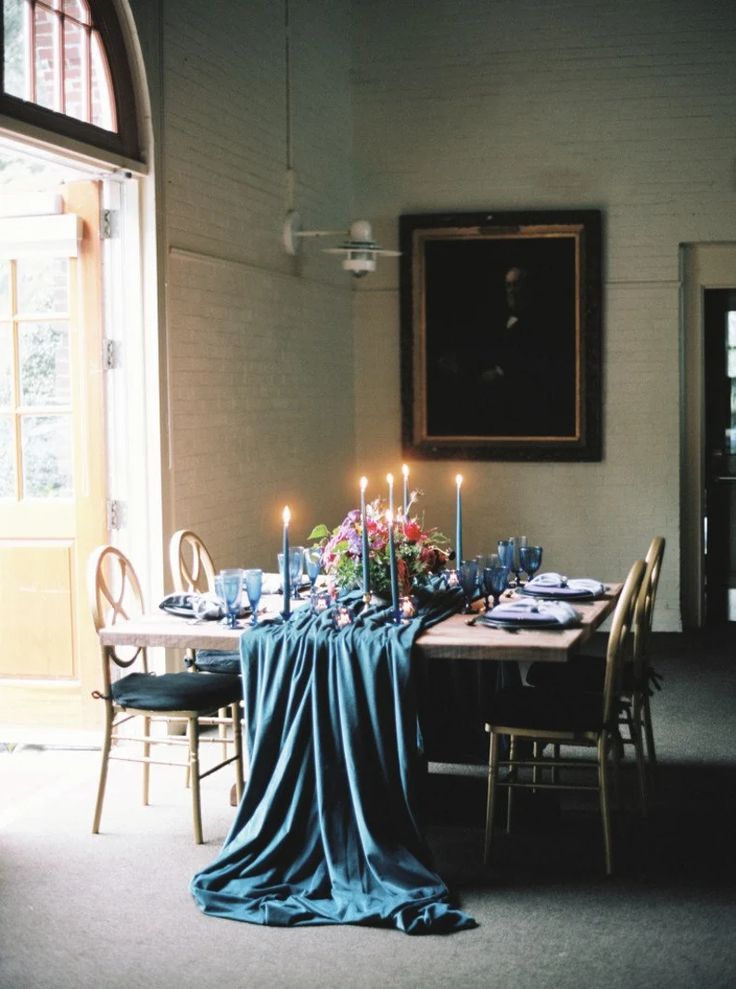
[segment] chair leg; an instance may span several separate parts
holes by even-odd
[[[109,764],[108,760],[111,747],[113,713],[109,704],[106,708],[106,718],[105,733],[101,756],[100,774],[93,823],[92,834],[99,834],[99,830],[102,810],[104,801]]]
[[[536,785],[539,781],[539,777],[540,767],[536,766],[536,761],[540,758],[541,752],[541,747],[539,741],[533,741],[532,756],[535,763],[532,769],[532,782]],[[536,793],[536,789],[532,789],[532,793]]]
[[[498,756],[499,736],[494,732],[490,732],[490,739],[489,761],[488,772],[486,819],[485,826],[483,864],[489,864],[492,837],[498,764]]]
[[[631,730],[635,748],[639,785],[641,815],[646,818],[648,813],[647,770],[644,751],[644,745],[642,731],[642,713],[639,707],[639,702],[635,698]]]
[[[652,723],[650,699],[647,693],[645,692],[642,699],[643,706],[644,724],[647,758],[649,763],[650,769],[653,773],[656,767],[656,754]]]
[[[611,829],[607,765],[609,742],[608,734],[604,730],[599,737],[597,745],[598,765],[598,774],[600,809],[602,821],[604,844],[605,866],[606,875],[611,875],[613,871],[612,842]]]
[[[199,759],[199,727],[198,720],[196,716],[188,718],[189,757],[190,776],[192,799],[193,823],[194,837],[197,844],[203,844],[201,812]]]
[[[150,766],[148,762],[143,762],[143,805],[148,807],[149,803]],[[144,734],[146,738],[150,737],[151,731],[151,720],[148,716],[143,716]],[[146,759],[150,758],[151,745],[149,741],[144,741],[143,746],[143,754]]]
[[[509,784],[513,783],[516,778],[517,771],[514,765],[516,750],[516,740],[515,736],[510,736],[509,741],[509,757],[508,780]],[[507,804],[506,827],[506,832],[510,833],[511,829],[513,796],[513,786],[507,787]]]
[[[240,704],[237,702],[230,706],[233,724],[233,740],[235,749],[236,759],[235,765],[236,769],[236,780],[235,782],[238,805],[242,799],[243,791],[244,770],[243,761],[242,734],[240,716]]]

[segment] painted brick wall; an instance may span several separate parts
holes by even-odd
[[[354,473],[353,383],[350,282],[313,242],[299,259],[290,258],[281,248],[281,231],[287,207],[287,163],[295,170],[295,202],[308,228],[346,227],[351,201],[350,20],[343,0],[290,0],[291,160],[287,161],[285,6],[268,0],[251,0],[247,4],[183,2],[163,4],[161,103],[154,109],[160,128],[158,152],[166,244],[166,358],[169,441],[167,532],[189,526],[202,534],[218,566],[254,564],[275,570],[282,506],[289,503],[293,514],[292,541],[303,542],[316,521],[331,521],[344,511]]]
[[[513,0],[423,0],[354,0],[353,7],[354,57],[354,140],[356,212],[370,216],[385,246],[396,246],[399,213],[514,208],[600,208],[604,214],[604,460],[597,464],[416,463],[414,473],[431,521],[452,533],[453,482],[458,468],[466,475],[466,550],[470,554],[487,550],[498,537],[521,531],[546,546],[545,567],[604,577],[621,576],[657,532],[667,537],[667,551],[656,615],[657,629],[679,628],[679,327],[678,245],[682,242],[736,240],[736,70],[736,9],[730,0]],[[361,470],[378,476],[400,461],[398,265],[384,262],[376,278],[361,284],[354,303],[357,450]]]

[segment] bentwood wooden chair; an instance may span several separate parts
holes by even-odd
[[[200,780],[231,763],[236,771],[235,782],[238,800],[242,794],[243,765],[239,707],[241,688],[239,678],[218,674],[195,676],[187,672],[153,675],[149,669],[147,651],[142,647],[101,646],[101,689],[93,692],[94,697],[105,702],[105,726],[99,783],[92,832],[99,833],[109,765],[113,760],[143,763],[143,803],[148,806],[150,768],[152,764],[186,766],[190,776],[194,838],[197,843],[203,842],[201,813]],[[125,555],[113,546],[106,545],[97,548],[91,555],[88,565],[88,592],[93,621],[97,631],[144,612],[140,583],[132,565]],[[220,739],[200,738],[200,723],[219,709],[227,709],[234,733],[234,754],[205,769],[200,764],[200,744]],[[186,748],[186,760],[176,761],[154,758],[160,746]],[[142,723],[141,734],[129,733],[135,719]],[[168,733],[172,726],[186,729],[186,736]]]
[[[214,593],[215,568],[212,557],[200,536],[192,530],[180,529],[173,534],[169,543],[169,562],[174,588],[178,592]],[[186,663],[196,671],[240,675],[240,655],[238,651],[187,650]]]
[[[636,610],[634,632],[636,641],[634,650],[622,668],[619,710],[621,726],[628,729],[622,736],[622,742],[636,747],[636,739],[643,736],[650,772],[656,764],[656,754],[650,700],[654,684],[658,684],[658,678],[651,666],[651,635],[654,608],[665,548],[665,538],[656,535],[651,541],[645,559],[646,569]],[[563,666],[546,663],[533,663],[527,672],[526,681],[530,686],[563,689],[582,689],[595,692],[602,692],[605,673],[605,657],[582,653]],[[639,728],[638,733],[633,727],[634,721]]]
[[[492,701],[486,729],[490,737],[484,855],[485,864],[490,860],[496,794],[499,787],[507,789],[507,832],[511,827],[512,797],[516,789],[592,790],[598,793],[603,828],[605,867],[608,876],[613,870],[609,785],[609,757],[613,758],[616,770],[619,751],[619,699],[622,663],[634,648],[634,614],[646,567],[644,561],[636,561],[631,567],[613,614],[606,655],[603,693],[593,693],[569,687],[565,690],[523,686],[501,691]],[[517,758],[518,739],[528,739],[534,748],[532,757]],[[594,780],[586,783],[578,777],[581,766],[594,770]],[[508,758],[500,758],[500,740],[505,735],[509,741]],[[586,759],[576,752],[594,749],[594,758]],[[563,748],[574,747],[572,755],[564,758]],[[508,772],[503,779],[500,774],[502,768]],[[544,756],[546,745],[552,754]]]

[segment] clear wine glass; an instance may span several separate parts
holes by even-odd
[[[320,547],[306,547],[304,550],[304,561],[307,574],[310,584],[310,599],[313,599],[315,591],[315,584],[320,573],[322,552]]]
[[[541,565],[543,550],[542,546],[531,546],[527,545],[520,548],[520,554],[521,568],[527,575],[530,581],[539,569]]]
[[[244,571],[244,580],[245,590],[251,609],[251,615],[250,624],[255,626],[257,623],[257,610],[262,594],[262,587],[263,573],[262,569],[252,568]]]
[[[300,599],[302,596],[299,591],[303,569],[304,553],[304,547],[299,546],[297,547],[291,547],[289,551],[289,572],[293,599]]]
[[[465,596],[466,602],[465,613],[472,613],[472,603],[477,588],[478,568],[477,560],[467,560],[465,561],[460,561],[457,567],[457,572],[458,580]]]
[[[219,571],[222,579],[222,588],[226,611],[228,627],[233,628],[239,627],[237,619],[239,615],[242,600],[243,580],[243,570],[239,568],[230,568]]]

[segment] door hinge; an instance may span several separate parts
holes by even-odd
[[[103,338],[103,370],[113,370],[121,367],[121,342],[110,338]]]
[[[126,507],[125,503],[119,500],[107,500],[106,504],[107,512],[107,526],[109,531],[119,530],[125,527],[126,521]]]
[[[101,239],[113,239],[117,237],[119,232],[119,211],[111,209],[103,209],[101,213],[100,234]]]

